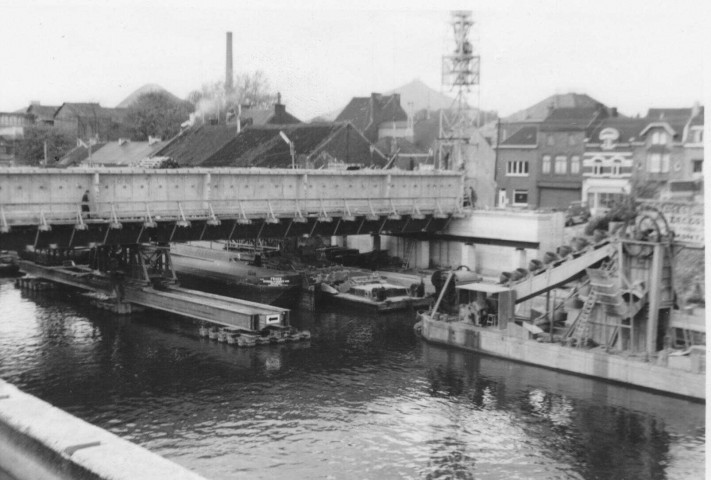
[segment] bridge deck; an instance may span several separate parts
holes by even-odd
[[[212,238],[252,238],[258,234],[279,236],[300,235],[304,233],[347,234],[409,228],[418,231],[442,226],[428,221],[444,219],[461,212],[463,176],[455,172],[379,170],[338,171],[326,170],[240,169],[202,169],[146,170],[117,168],[67,169],[12,168],[0,170],[0,244],[10,241],[13,235],[27,242],[33,233],[37,236],[32,243],[113,242],[140,242],[143,232],[164,229],[161,233],[149,235],[162,241],[174,240],[175,226],[183,229],[178,234],[182,241]],[[119,230],[136,230],[122,236],[111,235]],[[89,238],[81,232],[94,232]],[[88,201],[81,201],[88,190]]]

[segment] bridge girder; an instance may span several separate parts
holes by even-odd
[[[49,229],[34,226],[12,227],[9,232],[0,233],[0,248],[7,250],[24,250],[28,245],[37,249],[56,248],[68,248],[99,245],[123,245],[153,242],[159,243],[182,242],[201,240],[236,240],[260,238],[282,238],[319,235],[324,236],[370,234],[425,234],[442,231],[451,216],[429,214],[431,215],[356,216],[346,219],[336,217],[326,221],[319,217],[285,218],[252,220],[249,224],[241,223],[239,218],[221,220],[217,225],[208,218],[195,220],[181,225],[179,220],[163,221],[159,220],[148,226],[141,220],[117,224],[107,221],[86,220],[84,229],[70,224],[50,225]]]

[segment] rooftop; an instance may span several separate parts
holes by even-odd
[[[339,115],[336,119],[337,122],[344,121],[348,121],[361,131],[366,130],[373,122],[394,121],[407,121],[407,115],[400,105],[400,98],[399,94],[385,95],[374,93],[369,97],[353,97],[349,103]]]
[[[526,146],[535,147],[537,143],[538,126],[523,126],[513,134],[500,143],[501,146]]]
[[[196,166],[200,165],[237,136],[236,124],[229,125],[221,124],[216,125],[200,124],[188,128],[168,141],[163,147],[153,152],[152,156],[170,157],[181,166]]]
[[[340,134],[345,135],[345,150],[355,157],[361,158],[367,153],[370,160],[369,142],[347,122],[343,123],[323,122],[325,123],[253,126],[245,128],[242,132],[212,154],[201,166],[210,167],[247,167],[290,168],[292,163],[290,147],[279,133],[283,133],[293,143],[296,156],[312,156],[318,154],[329,144],[333,145]],[[378,163],[382,163],[382,157],[376,156]]]

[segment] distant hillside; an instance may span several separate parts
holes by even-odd
[[[549,114],[549,108],[594,107],[602,103],[597,100],[585,94],[568,93],[566,94],[555,94],[525,109],[521,110],[502,119],[502,121],[507,122],[538,121],[544,120]]]
[[[163,92],[167,94],[177,101],[182,100],[161,86],[156,84],[147,84],[142,86],[133,92],[116,106],[116,108],[126,108],[133,104],[140,96],[146,93],[157,92]]]
[[[416,79],[408,83],[385,93],[387,95],[398,93],[401,97],[401,106],[408,112],[411,104],[415,112],[425,109],[434,111],[438,110],[451,108],[455,98],[447,96],[428,86],[418,79]]]

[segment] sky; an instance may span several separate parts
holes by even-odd
[[[708,10],[703,0],[668,1],[650,0],[527,0],[427,1],[325,0],[275,1],[238,0],[162,1],[115,0],[68,0],[56,1],[0,0],[0,111],[16,111],[35,99],[46,105],[59,105],[63,102],[96,102],[111,108],[143,84],[156,83],[182,98],[203,84],[225,78],[225,33],[232,30],[235,72],[263,71],[291,113],[304,120],[342,108],[353,97],[391,90],[416,79],[445,94],[453,93],[441,84],[441,57],[454,48],[449,18],[451,9],[472,10],[476,24],[470,35],[481,56],[481,85],[470,96],[470,103],[505,116],[534,104],[555,93],[585,93],[626,115],[644,114],[649,107],[688,107],[705,98],[703,59],[708,38],[705,28]]]

